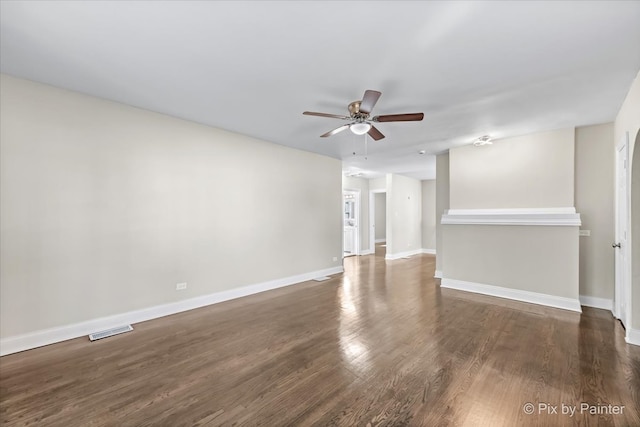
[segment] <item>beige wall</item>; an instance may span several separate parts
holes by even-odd
[[[501,140],[492,145],[479,147],[468,146],[451,149],[449,155],[450,209],[529,209],[574,207],[574,129],[563,129]],[[543,294],[579,300],[579,252],[578,227],[534,225],[497,225],[444,225],[442,232],[444,247],[442,274],[444,278]]]
[[[578,300],[578,227],[510,226],[482,225],[443,225],[447,252],[444,259],[443,270],[446,278],[550,295]],[[575,284],[575,286],[566,286],[566,284]]]
[[[369,180],[364,178],[354,177],[343,177],[343,190],[360,190],[360,202],[359,225],[358,230],[360,242],[360,248],[361,252],[370,249],[369,234],[370,234],[369,227]]]
[[[422,248],[425,249],[436,250],[436,180],[425,180],[421,182],[422,190]]]
[[[640,329],[640,221],[640,209],[639,190],[633,177],[637,176],[637,170],[640,166],[637,160],[640,156],[637,155],[636,150],[638,149],[637,136],[640,130],[640,72],[634,80],[617,116],[614,125],[614,139],[616,143],[621,140],[626,131],[629,135],[632,182],[631,186],[632,198],[631,202],[632,272],[632,327],[637,330]]]
[[[0,334],[2,338],[143,308],[289,276],[340,266],[341,252],[341,161],[111,102],[3,75],[1,79],[0,194],[1,275],[0,280]],[[188,282],[188,290],[176,292],[175,287],[178,282]]]
[[[374,215],[375,221],[375,240],[386,240],[386,193],[374,193],[374,197],[375,211]]]
[[[612,300],[614,295],[614,274],[613,251],[611,244],[614,240],[614,189],[615,161],[614,157],[615,147],[613,133],[613,123],[576,128],[575,137],[575,201],[576,209],[581,215],[582,224],[581,229],[590,230],[591,236],[580,236],[580,294],[584,295]]]
[[[498,140],[492,145],[477,147],[471,145],[450,149],[450,209],[542,208],[574,206],[574,129],[570,128]]]
[[[395,174],[387,174],[387,256],[392,256],[403,253],[416,251],[421,248],[421,184],[419,180]]]
[[[445,211],[449,209],[449,156],[448,152],[443,154],[437,155],[436,160],[436,271],[441,272],[443,263],[442,261],[445,253],[441,221],[442,216]]]

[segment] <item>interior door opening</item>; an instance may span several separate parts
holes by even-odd
[[[378,256],[386,256],[387,236],[386,223],[387,209],[386,190],[370,190],[369,205],[370,232],[369,236],[370,248],[370,252]]]
[[[343,193],[343,257],[351,256],[360,254],[359,229],[360,203],[360,192],[356,190],[345,190]]]

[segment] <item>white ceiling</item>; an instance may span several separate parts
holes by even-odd
[[[3,72],[229,130],[269,141],[342,159],[345,171],[397,172],[422,179],[435,178],[434,153],[465,144],[486,133],[498,138],[551,129],[600,123],[613,120],[640,66],[640,1],[496,2],[387,2],[241,1],[227,2],[146,1],[132,2],[2,1],[0,8],[0,65]],[[306,110],[347,115],[347,103],[360,99],[366,88],[383,92],[373,115],[424,111],[423,122],[378,124],[386,139],[370,142],[366,159],[364,137],[345,132],[327,139],[318,136],[344,123],[338,120],[301,115]]]

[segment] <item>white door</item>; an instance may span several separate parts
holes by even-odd
[[[343,196],[343,214],[344,222],[343,245],[344,256],[355,255],[359,255],[359,225],[358,223],[360,207],[360,191],[344,191]]]
[[[629,225],[629,220],[628,187],[629,183],[628,156],[629,149],[628,144],[628,135],[625,135],[616,148],[616,240],[613,245],[615,253],[615,281],[614,314],[625,326],[628,324],[628,303],[630,296],[628,245]]]

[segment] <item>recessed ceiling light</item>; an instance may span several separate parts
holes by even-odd
[[[422,155],[426,153],[426,150],[420,150],[418,153]]]
[[[478,146],[491,145],[492,143],[490,136],[486,135],[485,135],[476,139],[473,143],[474,146]]]

